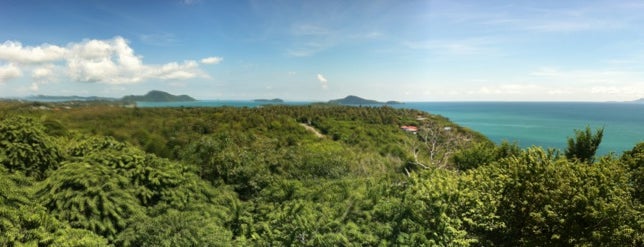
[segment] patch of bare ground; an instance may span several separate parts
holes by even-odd
[[[300,123],[301,127],[302,126],[309,131],[313,133],[319,138],[323,138],[325,136],[321,133],[315,128],[309,125],[304,123]]]

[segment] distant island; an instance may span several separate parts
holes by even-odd
[[[143,102],[179,102],[196,101],[195,99],[187,95],[173,95],[166,92],[156,90],[152,90],[145,95],[134,95],[124,96],[121,101],[134,102],[138,102],[136,101]]]
[[[86,97],[80,96],[61,96],[41,95],[37,95],[33,96],[30,96],[25,98],[26,100],[31,101],[116,101],[119,99],[106,97],[90,96]]]
[[[273,99],[255,99],[254,102],[263,103],[284,103],[284,100],[277,98]]]
[[[346,97],[341,99],[331,100],[327,103],[333,104],[354,105],[365,105],[384,104],[402,104],[402,102],[394,101],[381,102],[379,101],[367,99],[352,95],[350,95]]]
[[[644,98],[640,98],[640,99],[632,101],[632,102],[637,103],[644,103]]]

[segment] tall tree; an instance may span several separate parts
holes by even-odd
[[[594,157],[597,150],[602,140],[604,129],[603,127],[596,130],[597,131],[593,134],[590,127],[586,126],[585,130],[575,130],[575,138],[568,138],[568,146],[565,152],[566,158],[570,160],[577,160],[584,163],[590,163],[594,162]]]

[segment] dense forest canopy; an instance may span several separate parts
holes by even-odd
[[[644,211],[642,191],[644,178],[644,142],[624,153],[595,157],[593,149],[601,142],[601,131],[576,130],[566,151],[535,147],[523,149],[512,143],[494,144],[480,134],[457,125],[443,117],[415,110],[380,107],[355,107],[321,104],[301,106],[266,106],[254,108],[127,108],[103,104],[70,105],[10,102],[0,102],[0,246],[432,246],[644,246]]]

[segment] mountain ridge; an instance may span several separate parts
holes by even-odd
[[[332,100],[328,101],[328,103],[333,104],[356,105],[365,105],[384,104],[402,104],[402,102],[394,101],[380,102],[380,101],[362,98],[354,95],[349,95],[345,97],[345,98]]]
[[[147,94],[143,95],[130,95],[122,97],[122,101],[134,102],[138,101],[143,102],[172,102],[193,101],[197,100],[187,95],[173,95],[163,91],[157,90],[150,90]]]

